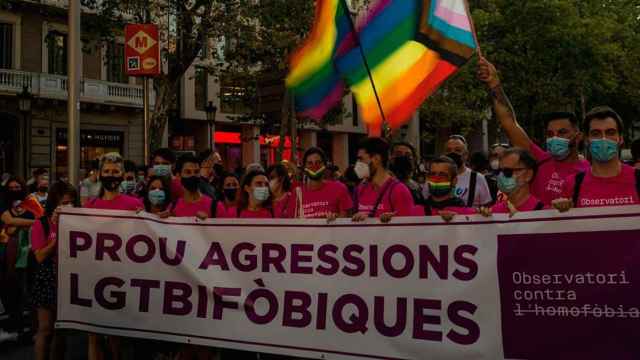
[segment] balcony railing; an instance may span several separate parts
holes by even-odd
[[[49,6],[61,8],[68,9],[69,5],[69,0],[22,0],[24,1],[33,3],[37,3]],[[125,20],[129,20],[133,19],[135,15],[134,11],[130,10],[116,10],[116,14],[120,13]],[[82,6],[81,9],[84,12],[90,14],[96,14],[95,8],[92,7]],[[97,0],[95,3],[98,8],[101,6],[102,0]]]
[[[0,69],[0,92],[17,93],[21,92],[25,85],[30,93],[37,97],[61,100],[67,100],[68,96],[68,78],[65,76]],[[143,91],[142,86],[115,83],[97,80],[83,79],[81,83],[80,94],[82,102],[124,106],[128,107],[143,108]],[[153,93],[150,96],[150,106],[154,105],[154,98]]]

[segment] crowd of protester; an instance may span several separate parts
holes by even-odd
[[[321,148],[307,148],[298,165],[285,160],[265,169],[262,164],[252,164],[239,171],[227,171],[219,154],[210,150],[198,155],[187,154],[177,158],[170,149],[158,149],[153,153],[148,166],[139,166],[115,153],[105,154],[77,187],[62,180],[50,184],[47,169],[37,169],[27,183],[18,177],[4,176],[1,183],[0,298],[6,317],[0,324],[0,342],[11,340],[35,343],[36,359],[61,358],[65,341],[55,330],[57,265],[56,242],[58,212],[65,206],[149,212],[159,217],[282,219],[286,218],[325,219],[329,222],[346,217],[357,223],[375,217],[386,223],[396,217],[417,216],[439,216],[449,222],[457,215],[480,214],[486,216],[499,213],[510,214],[554,208],[563,212],[575,208],[640,204],[640,141],[632,143],[633,163],[623,164],[620,153],[624,143],[624,122],[612,108],[598,107],[587,113],[581,125],[573,113],[550,113],[546,118],[545,150],[536,144],[520,125],[492,64],[481,58],[477,76],[487,87],[497,119],[510,141],[491,146],[489,154],[471,153],[466,139],[460,135],[451,136],[439,154],[421,160],[412,143],[402,142],[390,144],[381,138],[366,138],[358,145],[357,162],[344,170],[331,165]],[[88,359],[102,359],[107,352],[115,359],[122,350],[125,339],[88,334]],[[182,359],[208,358],[212,350],[193,346],[179,346],[172,350]],[[230,351],[226,359],[238,356]]]

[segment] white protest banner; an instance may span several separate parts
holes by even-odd
[[[64,210],[59,229],[59,282],[57,327],[111,334],[322,359],[603,359],[631,359],[640,354],[640,207],[574,210],[569,215],[548,211],[487,218],[459,216],[449,225],[436,218],[397,218],[385,225],[373,220],[359,225],[344,219],[331,224],[308,220],[228,220],[160,219],[148,214],[80,209]]]

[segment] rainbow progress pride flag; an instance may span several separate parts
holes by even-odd
[[[286,80],[286,86],[292,93],[295,99],[296,111],[299,116],[320,120],[329,110],[340,102],[344,94],[345,85],[335,67],[334,58],[340,44],[351,38],[352,32],[348,11],[343,0],[317,0],[316,13],[313,28],[303,44],[290,58],[290,70]]]
[[[424,101],[448,78],[470,59],[477,47],[471,20],[465,0],[378,0],[358,25],[358,33],[361,45],[370,68],[383,111],[390,127],[397,128],[404,124]],[[382,119],[372,86],[359,49],[351,44],[342,44],[337,60],[337,67],[356,97],[362,119],[369,126],[371,135],[380,135]],[[356,41],[349,36],[346,41]]]

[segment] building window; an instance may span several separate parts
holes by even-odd
[[[247,87],[245,82],[244,82],[239,79],[235,79],[223,76],[220,81],[220,107],[222,113],[235,114],[246,114],[251,112],[251,109],[249,105],[249,96]]]
[[[128,83],[129,81],[128,77],[125,72],[124,65],[124,46],[125,45],[113,42],[108,44],[106,51],[107,51],[107,81],[111,82],[124,83]]]
[[[196,109],[200,111],[204,111],[207,104],[208,96],[208,73],[207,69],[198,67],[196,70],[194,91],[195,105]]]
[[[124,147],[124,132],[120,131],[113,131],[84,129],[80,131],[80,169],[86,173],[93,168],[102,155],[112,152],[117,152],[122,154]],[[68,174],[68,159],[67,155],[68,147],[67,128],[56,128],[56,166],[55,173],[57,179]]]
[[[14,50],[13,43],[13,24],[5,23],[0,23],[0,68],[5,69],[13,69],[13,54]]]
[[[57,31],[50,31],[46,37],[48,56],[48,73],[59,75],[67,75],[67,35]]]

